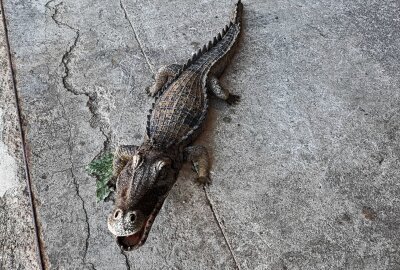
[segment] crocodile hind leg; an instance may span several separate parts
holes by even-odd
[[[214,76],[210,76],[207,80],[207,89],[212,92],[215,96],[221,99],[226,101],[229,105],[237,104],[240,100],[240,96],[232,94],[227,90],[222,87],[219,82],[218,78]]]
[[[114,154],[113,165],[113,170],[112,177],[109,182],[108,185],[115,188],[116,181],[118,176],[122,170],[128,162],[133,156],[137,148],[137,146],[133,145],[121,145],[119,146],[118,146]]]
[[[208,185],[211,181],[209,175],[209,168],[210,170],[208,152],[206,148],[204,146],[200,145],[196,145],[192,146],[186,147],[184,152],[185,158],[185,159],[192,162],[195,167],[198,174],[198,178],[196,180],[199,184]]]
[[[164,66],[159,69],[155,77],[155,81],[153,85],[149,87],[146,88],[147,93],[151,96],[155,96],[157,93],[169,79],[173,78],[179,71],[182,67],[181,65],[175,64],[171,64],[173,65]]]

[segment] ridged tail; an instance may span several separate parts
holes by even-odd
[[[161,96],[164,91],[172,84],[172,82],[176,80],[182,73],[185,70],[216,45],[221,42],[221,41],[229,31],[236,32],[236,36],[233,40],[234,43],[240,34],[241,30],[241,26],[243,11],[243,5],[240,0],[238,1],[234,10],[229,24],[226,25],[218,35],[214,37],[213,41],[209,41],[207,45],[205,45],[196,52],[192,56],[182,67],[180,71],[176,74],[174,78],[164,85],[162,89],[158,93],[155,98],[156,101],[160,95]],[[226,43],[229,48],[234,44]],[[150,119],[151,115],[151,110],[148,116],[148,120]]]
[[[233,14],[232,18],[232,22],[236,24],[241,24],[242,20],[243,10],[243,3],[242,5],[241,0],[238,0],[237,4],[236,2],[236,7]]]
[[[151,138],[150,130],[152,114],[158,99],[162,96],[165,91],[181,76],[181,74],[187,70],[190,70],[204,77],[202,82],[204,90],[205,88],[207,76],[204,76],[204,72],[209,72],[212,66],[217,67],[218,72],[214,73],[217,74],[222,73],[226,66],[229,62],[235,52],[235,47],[238,41],[241,31],[241,27],[243,11],[243,5],[240,0],[238,0],[230,20],[230,23],[225,26],[220,33],[200,49],[186,62],[175,76],[175,77],[167,82],[157,94],[147,117],[147,125],[146,129],[148,138]],[[206,101],[203,109],[203,113],[198,120],[199,124],[193,127],[185,136],[180,139],[179,143],[190,139],[193,135],[200,127],[201,124],[206,116],[208,103]],[[207,90],[204,93],[204,99],[207,100]],[[172,141],[167,147],[168,148],[171,144],[176,142]]]

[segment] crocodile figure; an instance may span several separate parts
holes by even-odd
[[[199,134],[207,113],[208,105],[208,94],[212,94],[230,104],[236,104],[239,100],[239,96],[232,94],[227,90],[221,87],[218,79],[233,56],[236,48],[241,30],[241,22],[243,6],[240,0],[236,4],[230,23],[211,41],[191,57],[186,64],[182,65],[175,64],[160,68],[156,75],[154,84],[147,89],[149,95],[154,96],[155,100],[149,112],[145,139],[140,146],[127,145],[119,146],[116,151],[113,162],[113,183],[116,190],[114,209],[108,218],[108,228],[115,237],[119,246],[125,251],[134,249],[144,244],[155,218],[170,190],[176,181],[180,169],[185,161],[190,161],[197,165],[198,183],[203,184],[210,184],[208,153],[204,146],[191,144]]]

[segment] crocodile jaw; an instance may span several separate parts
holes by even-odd
[[[136,249],[143,245],[146,241],[151,228],[154,221],[159,211],[160,210],[165,199],[165,197],[158,202],[152,212],[143,223],[143,224],[140,230],[128,235],[115,235],[118,246],[124,251],[131,251]]]
[[[144,244],[147,238],[153,222],[155,218],[156,217],[151,215],[143,224],[142,228],[137,232],[130,235],[122,236],[116,236],[116,240],[119,247],[124,251],[130,251],[138,248]]]

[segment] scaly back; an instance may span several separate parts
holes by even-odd
[[[148,115],[147,128],[147,134],[151,141],[155,144],[166,149],[173,145],[186,144],[193,140],[205,118],[207,113],[208,101],[206,87],[207,76],[211,69],[216,68],[223,70],[227,62],[233,53],[234,47],[237,42],[241,27],[242,3],[239,1],[236,5],[232,20],[216,37],[196,53],[187,62],[174,78],[164,85],[157,95]]]

